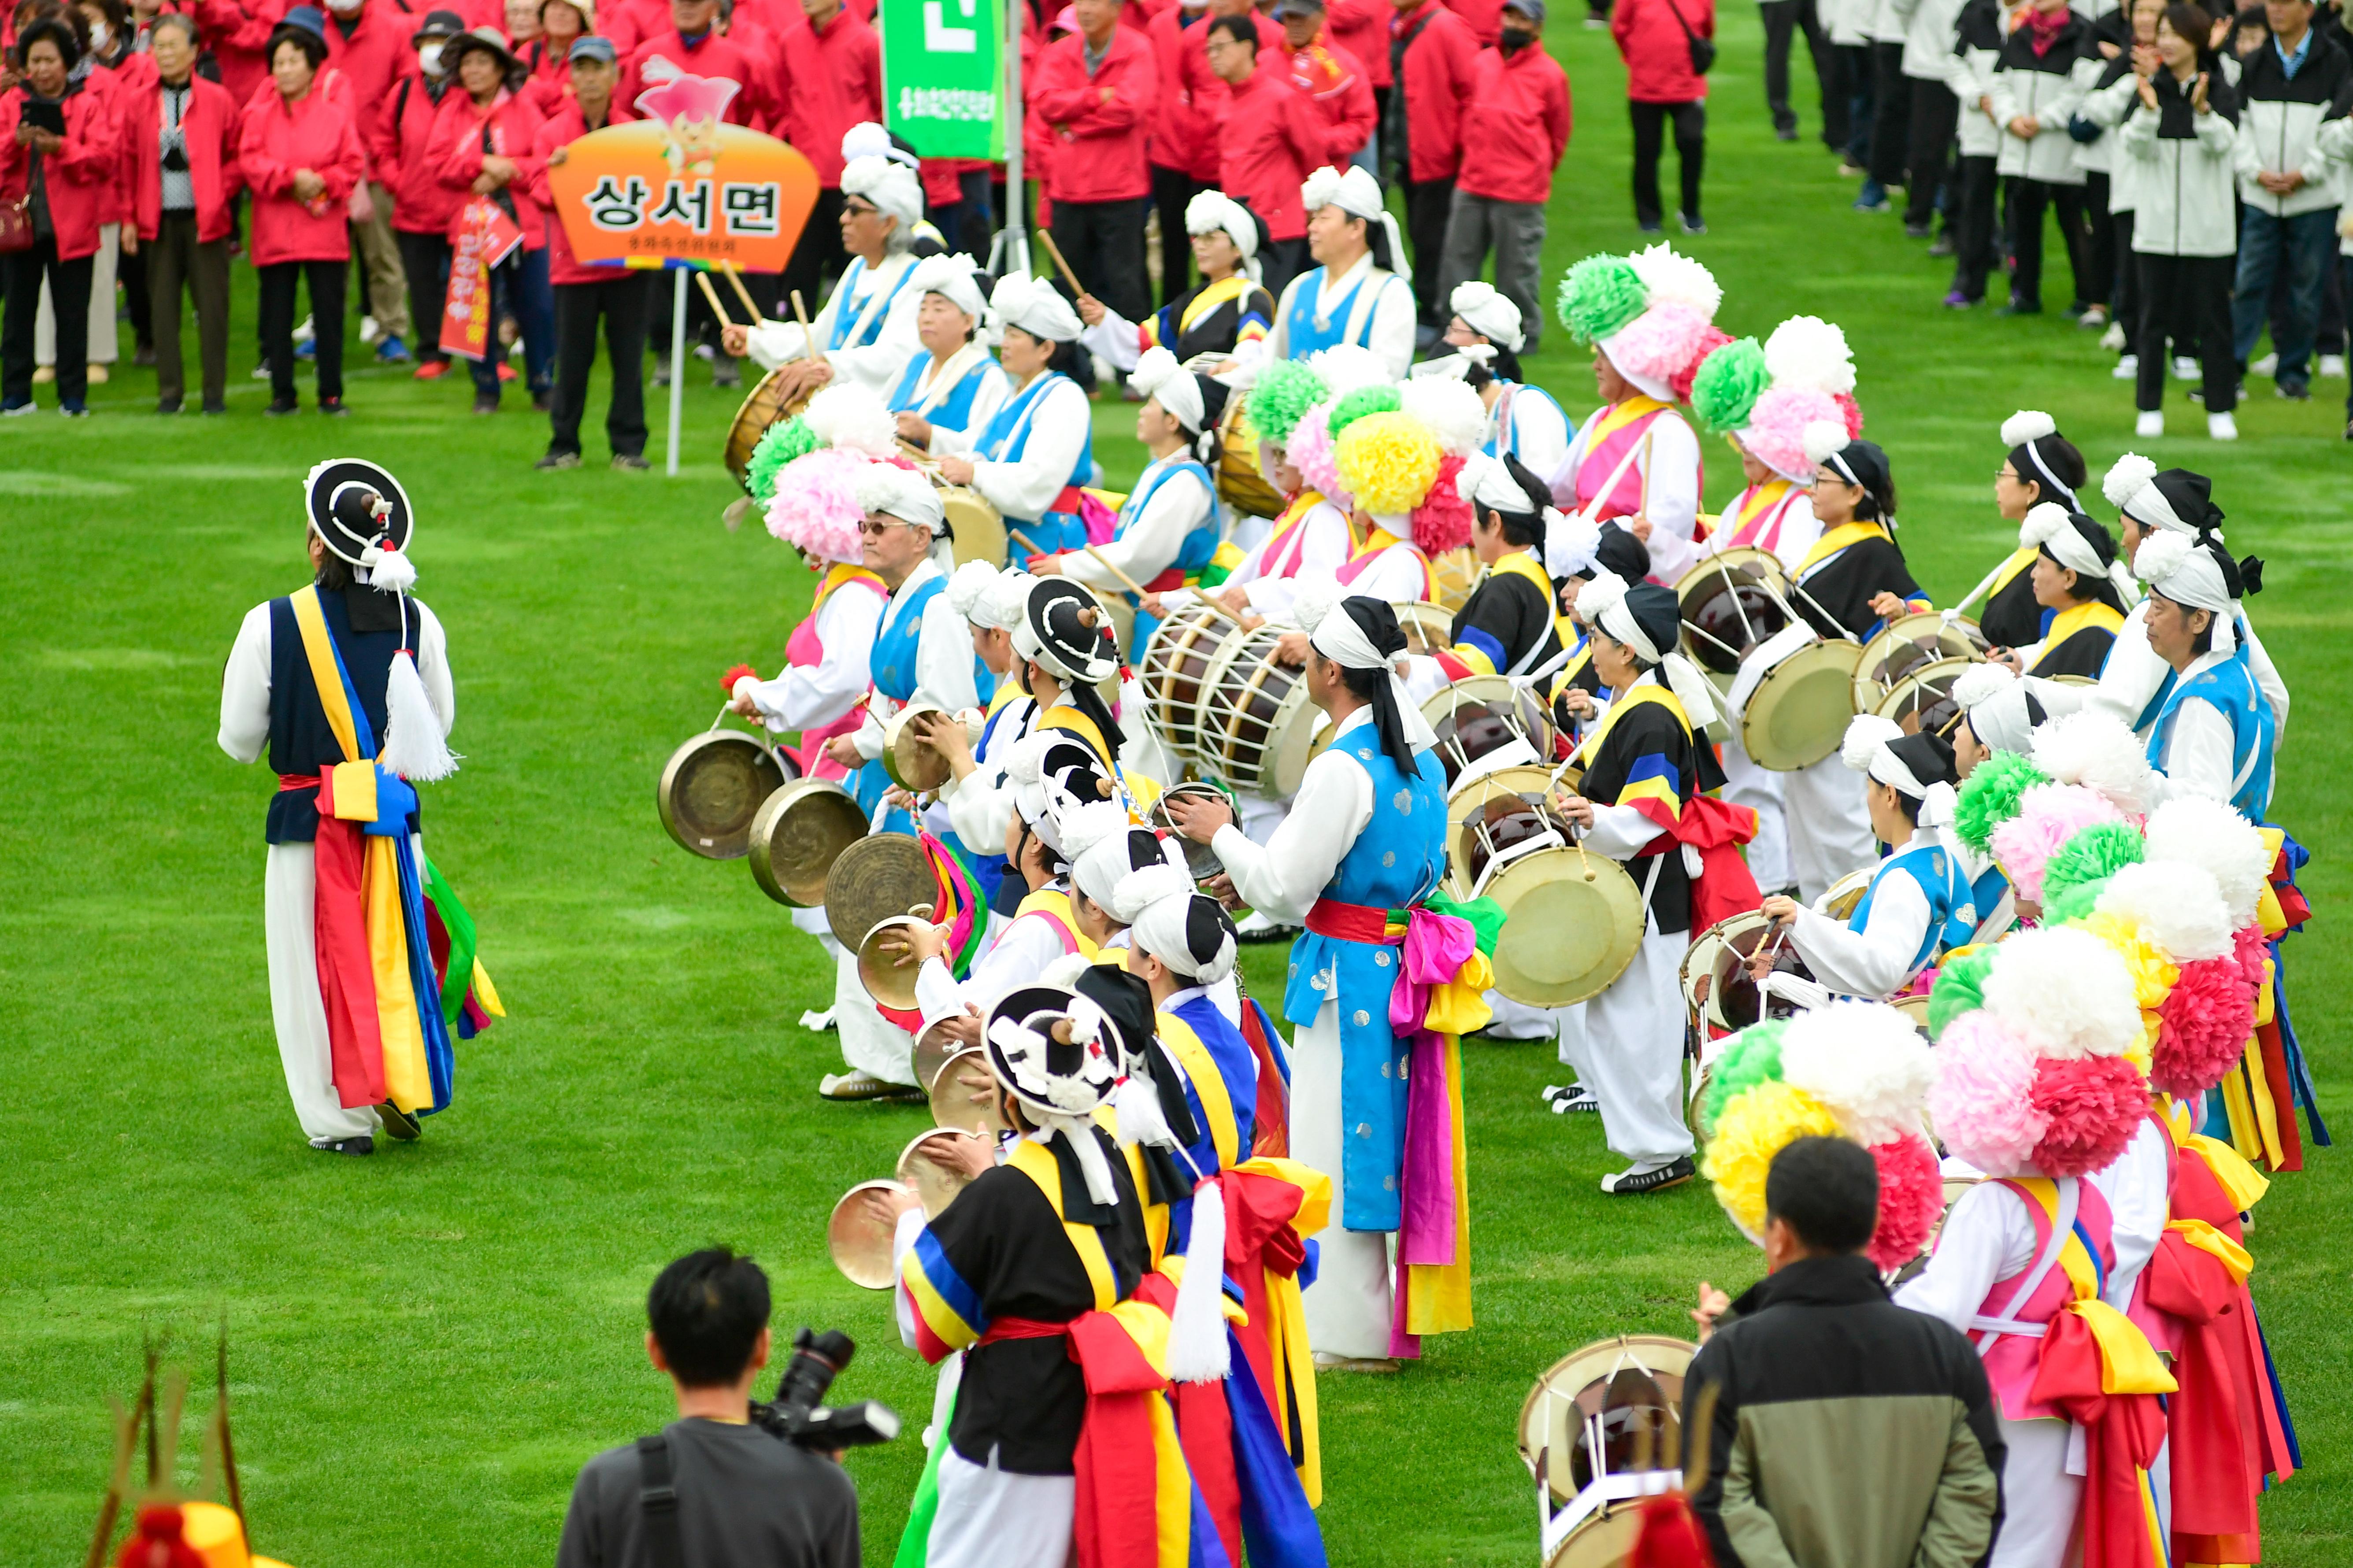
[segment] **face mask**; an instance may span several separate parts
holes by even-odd
[[[364,0],[326,0],[326,8],[331,12],[340,16],[346,16],[357,13],[361,8]]]
[[[1506,26],[1501,30],[1500,44],[1503,51],[1508,55],[1526,47],[1535,40],[1535,33]]]
[[[438,42],[424,45],[419,47],[418,55],[420,66],[426,74],[438,76],[442,70],[443,45]]]
[[[107,25],[101,21],[92,21],[89,26],[90,46],[92,50],[103,51],[110,44],[111,35]]]

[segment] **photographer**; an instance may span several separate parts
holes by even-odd
[[[752,1260],[718,1247],[691,1254],[666,1267],[649,1291],[647,1355],[675,1384],[679,1417],[658,1436],[604,1452],[584,1467],[577,1480],[560,1543],[557,1568],[796,1568],[857,1564],[860,1555],[855,1489],[839,1464],[752,1423],[751,1385],[771,1356],[770,1298],[767,1276]],[[675,1504],[664,1505],[659,1470],[667,1465]],[[649,1449],[658,1473],[648,1484]]]

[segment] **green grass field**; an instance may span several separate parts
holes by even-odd
[[[258,1547],[303,1568],[547,1562],[581,1461],[668,1419],[668,1390],[638,1350],[644,1289],[665,1260],[715,1239],[749,1247],[773,1273],[779,1326],[839,1325],[867,1347],[838,1392],[886,1399],[921,1424],[933,1378],[897,1345],[885,1297],[849,1287],[825,1260],[822,1222],[845,1186],[886,1173],[921,1111],[821,1104],[813,1088],[839,1053],[794,1022],[830,984],[818,954],[735,865],[691,859],[661,833],[650,792],[670,749],[711,721],[718,674],[739,658],[774,666],[810,580],[772,539],[718,526],[731,487],[716,458],[735,399],[691,374],[681,480],[591,469],[535,475],[545,428],[526,408],[470,420],[465,385],[358,369],[347,422],[260,419],[263,384],[237,379],[227,419],[155,419],[151,375],[125,369],[77,425],[47,416],[0,425],[0,1039],[11,1081],[0,1110],[0,1562],[65,1565],[83,1552],[111,1452],[105,1398],[134,1388],[143,1331],[201,1366],[216,1317],[229,1321],[244,1488]],[[308,1152],[285,1102],[269,1021],[259,918],[266,772],[232,767],[214,745],[219,664],[246,608],[303,580],[297,481],[318,458],[344,451],[387,460],[419,506],[420,592],[448,625],[466,770],[427,792],[428,842],[472,910],[512,1017],[460,1053],[456,1102],[420,1142],[353,1162]],[[1566,1078],[1546,1046],[1468,1052],[1478,1325],[1396,1379],[1328,1380],[1322,1391],[1331,1556],[1339,1564],[1530,1562],[1537,1528],[1514,1422],[1535,1375],[1570,1347],[1617,1331],[1676,1332],[1696,1279],[1744,1286],[1761,1267],[1699,1186],[1630,1203],[1595,1190],[1609,1161],[1593,1120],[1546,1115],[1536,1091]],[[2126,443],[2130,397],[2086,334],[2060,318],[2007,321],[1937,310],[1947,274],[1889,216],[1859,216],[1818,143],[1775,144],[1765,119],[1754,13],[1731,5],[1715,93],[1705,237],[1689,243],[1725,284],[1725,326],[1758,334],[1801,310],[1843,322],[1856,346],[1870,429],[1895,456],[1907,551],[1932,592],[1957,595],[2009,544],[1989,501],[2000,420],[2021,405],[2050,408],[2101,469]],[[2272,563],[2256,616],[2298,698],[2275,816],[2312,847],[2316,931],[2291,947],[2297,1018],[2332,1112],[2353,1122],[2344,1048],[2347,741],[2342,561],[2353,531],[2335,383],[2290,405],[2256,381],[2235,448],[2174,438],[2153,454],[2213,472],[2235,545]],[[2342,1243],[2348,1157],[2322,1150],[2260,1210],[2255,1281],[2312,1466],[2266,1508],[2271,1563],[2317,1567],[2353,1560]],[[1552,29],[1583,116],[1556,190],[1550,272],[1589,250],[1633,246],[1620,72],[1608,42],[1567,16]],[[913,1441],[854,1456],[871,1562],[888,1562],[923,1456]],[[1591,383],[1556,324],[1530,370],[1581,414]],[[1099,447],[1117,481],[1139,467],[1126,405],[1099,405]],[[1709,444],[1712,502],[1738,487],[1730,458]],[[249,287],[233,325],[240,377],[252,338]],[[1247,967],[1270,994],[1281,952],[1259,947]]]

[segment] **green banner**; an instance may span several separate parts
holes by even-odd
[[[877,18],[883,37],[883,96],[887,128],[902,136],[925,157],[1004,158],[1007,116],[1000,44],[1005,35],[1003,0],[882,0]]]

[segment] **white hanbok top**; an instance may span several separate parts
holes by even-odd
[[[806,333],[796,321],[756,323],[747,331],[747,353],[765,372],[809,355],[811,336],[835,372],[888,396],[912,354],[923,350],[916,321],[923,294],[918,289],[899,286],[918,259],[905,252],[886,257],[879,268],[868,268],[862,258],[853,258]],[[831,348],[834,326],[846,310],[851,315],[844,345]],[[881,324],[871,343],[862,342],[879,316]]]
[[[270,732],[272,644],[270,601],[250,609],[243,620],[224,668],[217,744],[234,761],[248,764],[260,758],[267,747]],[[415,664],[445,738],[455,722],[454,688],[447,658],[445,636],[437,617],[424,604],[412,598],[407,603],[417,622]]]

